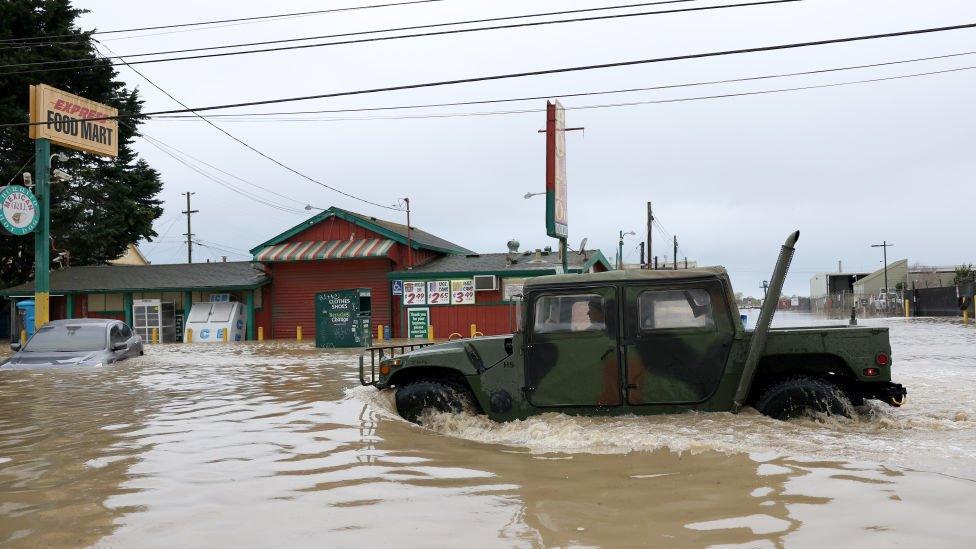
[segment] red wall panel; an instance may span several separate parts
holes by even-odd
[[[359,288],[370,288],[372,292],[372,323],[387,325],[390,320],[390,287],[386,275],[392,268],[388,259],[365,259],[361,260],[318,261],[279,263],[270,264],[273,279],[271,299],[264,303],[270,304],[273,338],[294,338],[299,324],[303,329],[303,337],[310,338],[314,337],[315,322],[314,303],[315,294],[324,291]]]

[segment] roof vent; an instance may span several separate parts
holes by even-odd
[[[530,262],[531,263],[541,263],[543,262],[542,255],[542,250],[540,249],[536,249],[533,258]]]
[[[508,249],[510,254],[514,254],[518,253],[518,249],[520,245],[520,243],[517,239],[513,238],[507,244]]]

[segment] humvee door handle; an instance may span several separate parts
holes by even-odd
[[[614,347],[610,347],[602,356],[601,354],[600,360],[602,360],[604,359],[616,349]]]

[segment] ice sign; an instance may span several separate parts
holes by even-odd
[[[451,280],[451,304],[456,305],[475,304],[475,289],[473,279],[469,279],[467,280]]]

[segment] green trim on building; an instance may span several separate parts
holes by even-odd
[[[455,272],[395,271],[387,273],[387,278],[391,280],[440,280],[470,278],[476,275],[494,275],[503,278],[518,277],[539,276],[557,274],[555,269],[538,269],[534,270],[510,270],[504,271],[500,270],[486,271],[459,271]]]
[[[261,244],[249,250],[252,256],[266,247],[279,244],[323,221],[335,217],[374,232],[403,245],[407,245],[407,239],[404,235],[341,209],[332,207],[301,223],[275,236]],[[458,249],[451,249],[419,243],[417,240],[411,240],[410,245],[411,249],[425,249],[441,253],[453,255],[465,253]]]
[[[131,292],[123,293],[123,302],[125,318],[125,322],[130,326],[134,325],[133,324],[133,296]]]
[[[246,311],[246,335],[245,339],[250,341],[255,339],[255,307],[254,290],[250,290],[245,293]]]
[[[66,305],[66,319],[73,319],[75,315],[75,303],[74,294],[70,293],[65,293]]]

